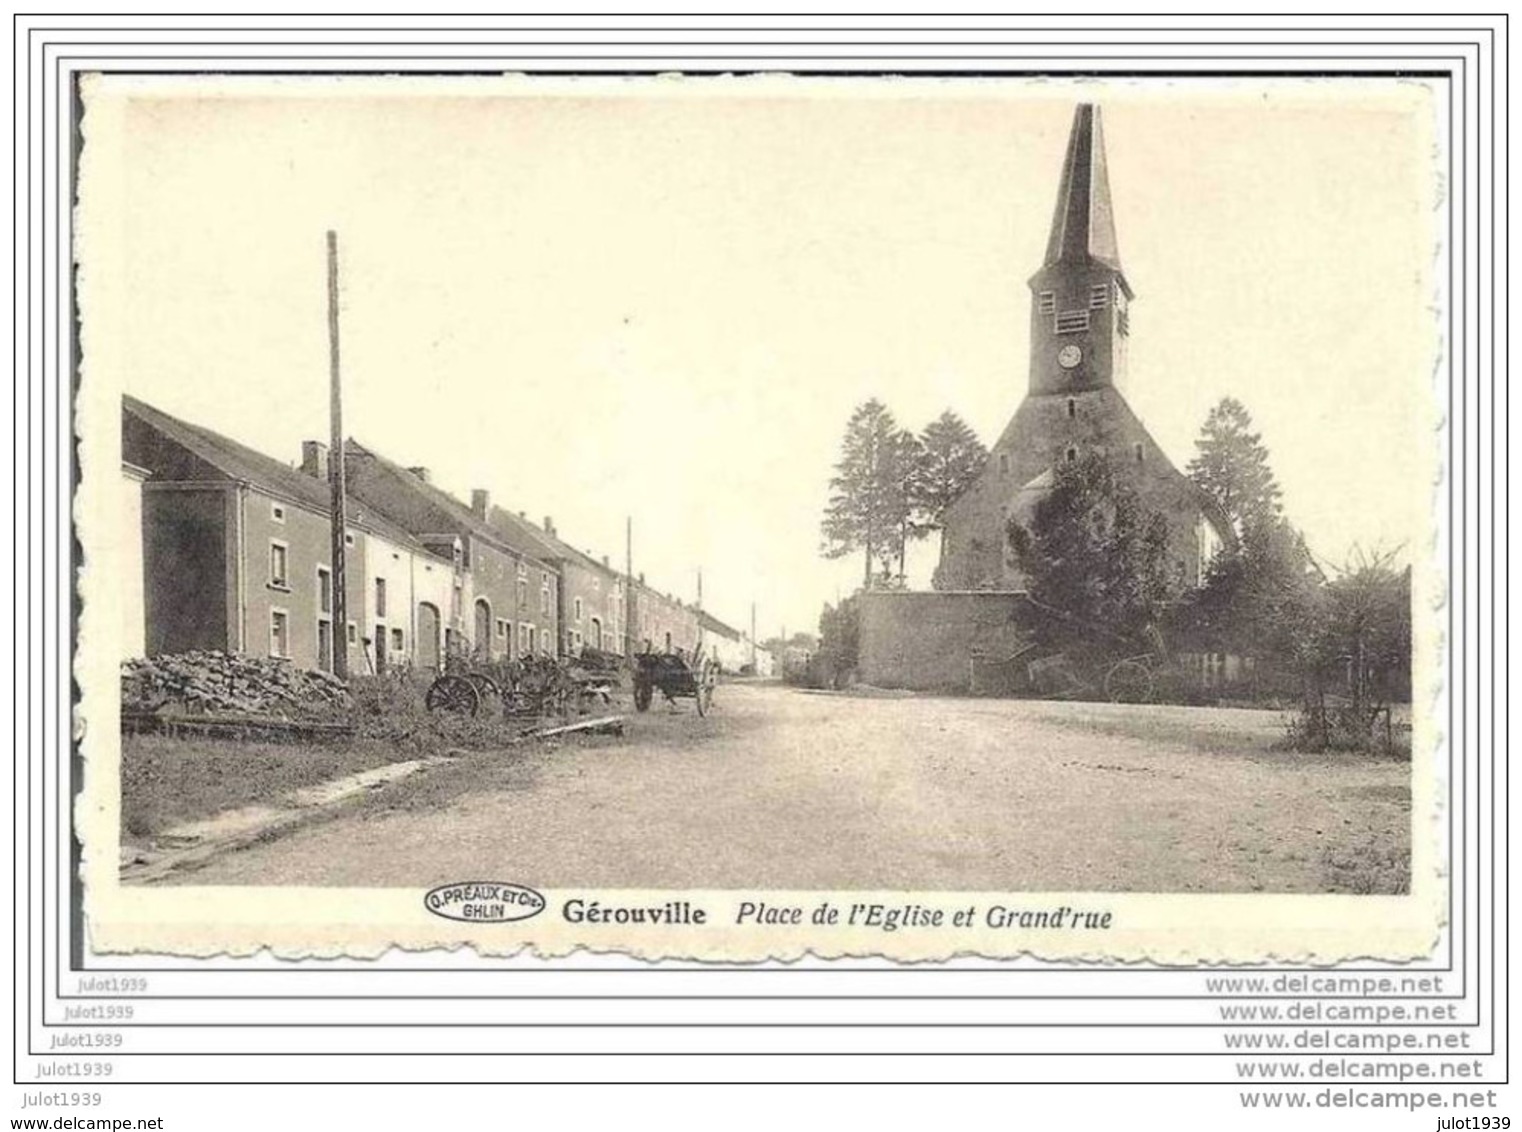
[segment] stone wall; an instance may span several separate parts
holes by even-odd
[[[861,595],[861,622],[858,679],[872,686],[928,691],[996,693],[1014,691],[1011,658],[1030,642],[1032,617],[1025,593],[1004,591],[958,592],[868,592]]]

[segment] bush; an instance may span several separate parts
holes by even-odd
[[[429,712],[423,701],[433,673],[408,673],[401,676],[359,677],[351,680],[352,714],[356,738],[377,740],[424,755],[450,748],[487,749],[502,746],[531,725],[529,721],[503,717],[500,702],[483,703],[481,713],[475,717],[447,712]]]
[[[1373,752],[1388,755],[1410,756],[1409,731],[1395,728],[1388,707],[1373,708],[1354,702],[1328,702],[1318,697],[1303,702],[1286,719],[1283,747],[1304,752]]]

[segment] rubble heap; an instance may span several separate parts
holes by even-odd
[[[198,651],[128,660],[122,666],[122,707],[130,711],[183,711],[199,713],[229,712],[288,717],[328,715],[349,705],[349,693],[344,683],[328,672],[297,669],[287,659],[241,656],[216,651]]]

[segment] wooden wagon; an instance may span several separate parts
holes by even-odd
[[[718,674],[718,664],[714,659],[703,657],[701,646],[690,661],[681,653],[664,653],[644,652],[636,655],[633,682],[634,703],[637,711],[647,712],[658,689],[672,705],[678,698],[693,698],[700,716],[706,716],[712,705]]]

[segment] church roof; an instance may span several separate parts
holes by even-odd
[[[1044,265],[1096,261],[1118,272],[1121,268],[1108,180],[1100,108],[1086,102],[1075,109]]]

